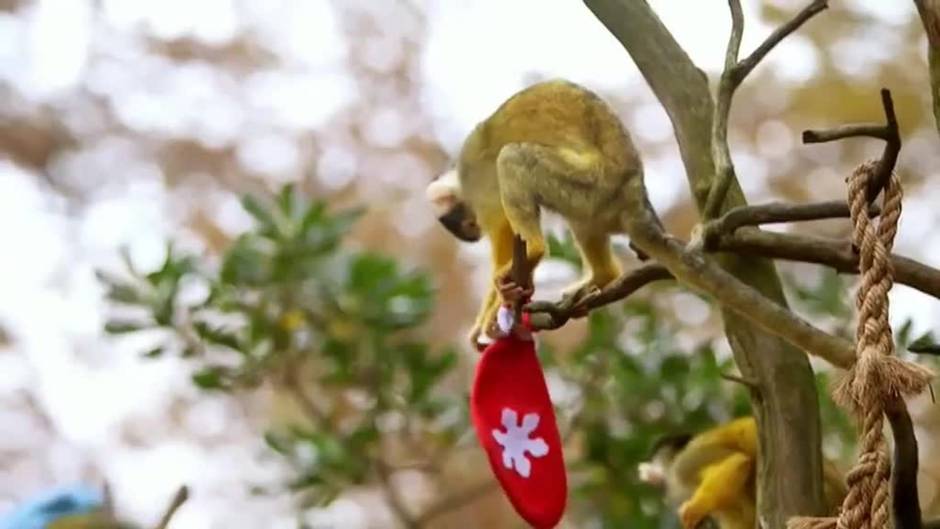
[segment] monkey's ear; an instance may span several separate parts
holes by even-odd
[[[451,169],[438,177],[429,184],[426,189],[426,197],[442,215],[451,209],[460,199],[460,186],[456,169]]]

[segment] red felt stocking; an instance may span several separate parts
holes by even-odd
[[[488,457],[491,468],[516,511],[536,529],[549,529],[555,527],[563,515],[567,497],[567,481],[560,438],[552,405],[532,337],[512,335],[512,315],[508,308],[502,308],[499,320],[500,326],[506,334],[486,347],[478,364],[471,394],[471,414],[478,438]]]

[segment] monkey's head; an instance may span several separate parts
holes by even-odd
[[[639,478],[641,482],[658,487],[666,487],[670,467],[677,454],[686,447],[693,436],[687,433],[681,433],[661,437],[655,441],[650,451],[648,460],[638,465]]]
[[[426,196],[436,210],[439,222],[452,234],[461,241],[474,242],[481,240],[482,232],[477,220],[476,214],[467,202],[462,198],[459,180],[456,169],[451,169],[432,181],[426,188]]]

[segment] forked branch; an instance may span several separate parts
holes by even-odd
[[[861,124],[842,126],[833,129],[817,130],[807,130],[803,132],[802,139],[804,144],[829,142],[854,137],[870,137],[880,139],[886,142],[883,153],[877,165],[875,175],[869,185],[867,192],[867,200],[872,203],[887,183],[896,165],[901,147],[901,142],[898,124],[890,91],[884,87],[881,91],[882,104],[885,115],[885,125]]]
[[[703,219],[709,220],[717,216],[721,209],[730,186],[735,179],[727,138],[728,122],[733,95],[745,78],[776,45],[799,28],[811,18],[828,7],[828,0],[815,0],[809,4],[792,19],[778,28],[746,58],[738,62],[737,58],[744,26],[743,17],[739,0],[729,0],[732,19],[732,29],[726,53],[724,70],[719,83],[712,135],[713,156],[716,162],[715,183],[711,186],[703,213]]]

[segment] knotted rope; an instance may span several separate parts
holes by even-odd
[[[870,218],[867,197],[868,182],[874,177],[877,161],[870,161],[859,166],[849,179],[848,195],[851,217],[854,225],[853,242],[859,251],[859,271],[861,280],[856,299],[858,318],[856,333],[856,362],[835,388],[834,397],[839,404],[857,417],[861,430],[858,460],[846,478],[848,490],[838,517],[794,517],[788,523],[788,529],[885,529],[890,515],[889,506],[891,464],[883,431],[885,402],[920,393],[926,388],[932,375],[930,370],[894,356],[894,342],[889,320],[888,294],[893,284],[893,268],[890,256],[901,211],[902,190],[897,176],[892,174],[883,192],[882,212],[877,224]]]

